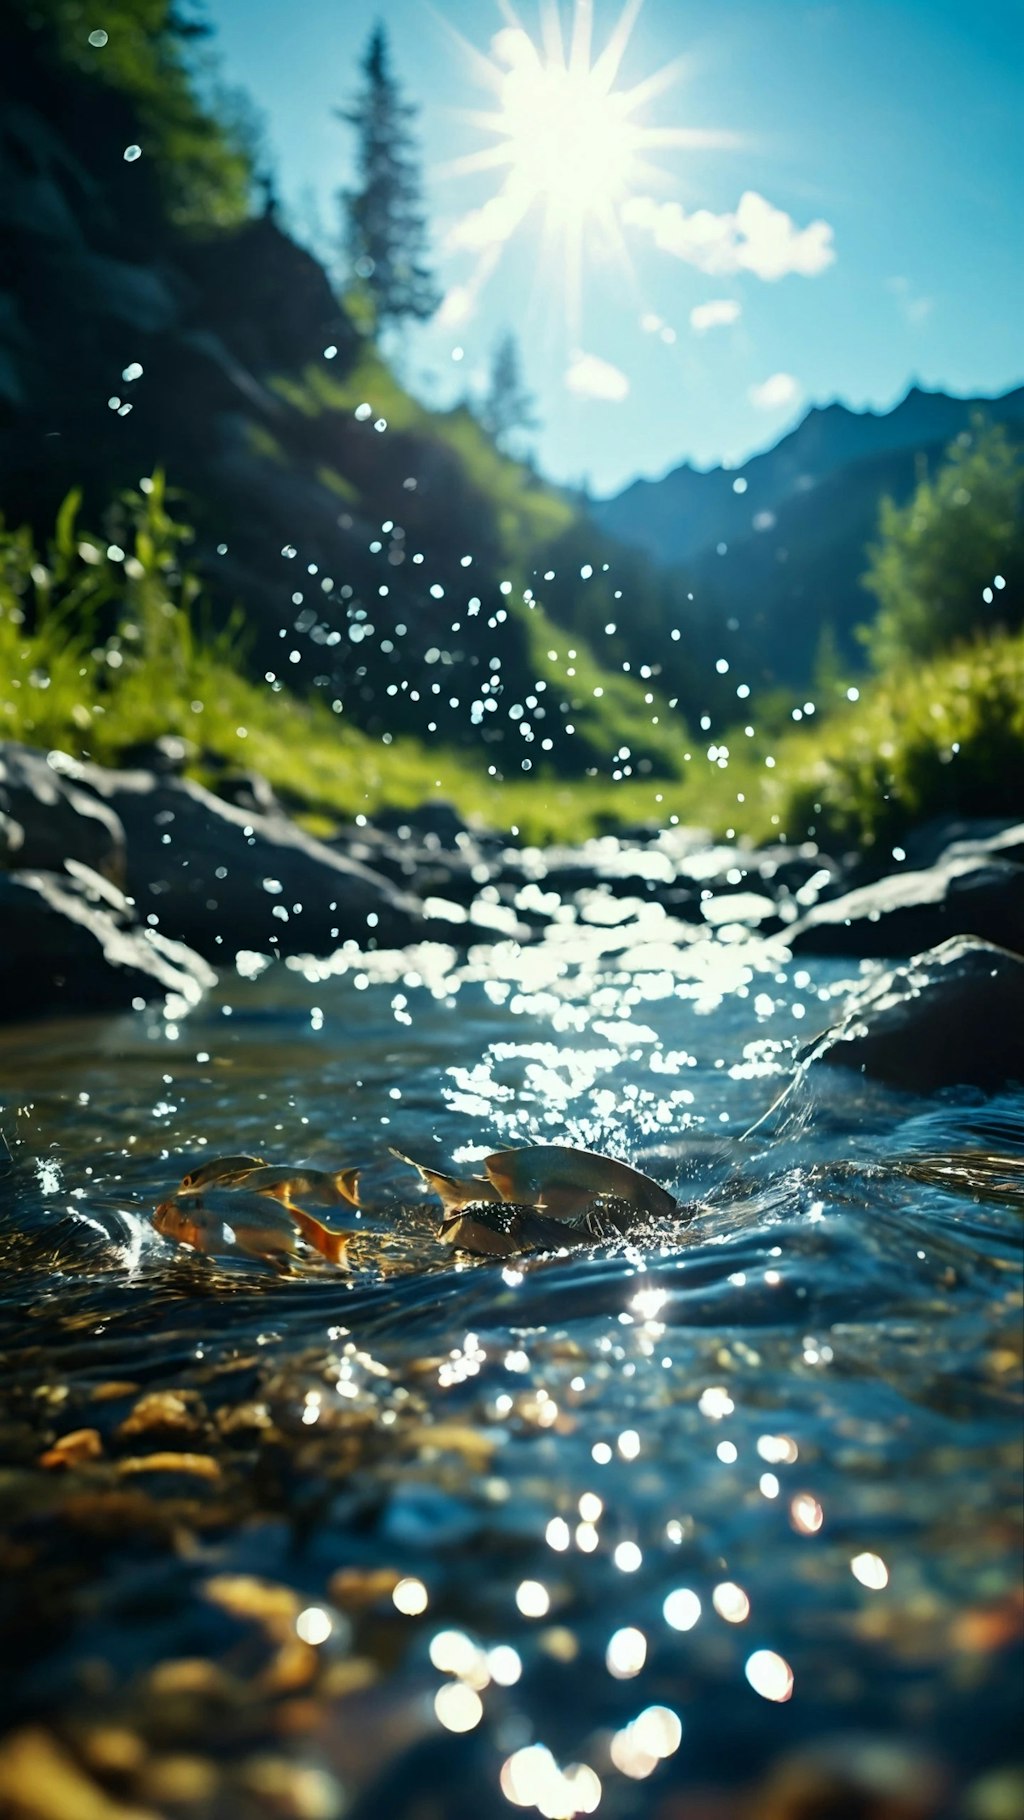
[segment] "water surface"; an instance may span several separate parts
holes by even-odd
[[[43,1720],[102,1784],[160,1812],[219,1816],[607,1811],[617,1814],[768,1811],[753,1790],[814,1740],[862,1734],[925,1754],[917,1786],[937,1776],[934,1813],[968,1813],[966,1789],[1012,1758],[1019,1685],[1020,1206],[963,1170],[946,1185],[908,1172],[913,1157],[976,1149],[1024,1158],[1024,1095],[956,1091],[919,1101],[826,1070],[759,1125],[792,1073],[795,1048],[835,1018],[862,974],[856,963],[799,961],[732,928],[706,939],[622,900],[595,900],[586,922],[556,924],[536,946],[340,956],[226,976],[217,998],[178,1026],[154,1012],[9,1032],[0,1049],[0,1122],[12,1159],[0,1181],[5,1269],[0,1287],[2,1433],[9,1723]],[[442,1164],[537,1140],[586,1144],[631,1159],[678,1193],[690,1217],[610,1247],[501,1264],[453,1256],[436,1240],[436,1216],[388,1145]],[[242,1150],[323,1167],[365,1165],[351,1276],[313,1261],[287,1279],[245,1258],[200,1259],[152,1232],[152,1208],[202,1155]],[[71,1471],[34,1464],[55,1438],[96,1428],[102,1453]],[[143,1395],[185,1392],[179,1430],[130,1416]],[[102,1741],[113,1731],[136,1742],[115,1774]]]

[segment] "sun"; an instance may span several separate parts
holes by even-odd
[[[675,124],[653,125],[645,117],[650,106],[679,77],[684,61],[678,58],[631,87],[617,87],[622,61],[644,0],[628,0],[601,51],[593,53],[591,0],[574,0],[570,38],[564,37],[559,0],[543,0],[538,41],[534,40],[508,5],[502,6],[507,22],[493,39],[487,57],[466,45],[479,80],[493,90],[494,107],[461,115],[494,141],[444,168],[448,176],[493,170],[501,179],[492,197],[460,217],[447,238],[448,251],[475,251],[478,264],[468,283],[450,292],[449,321],[470,313],[475,295],[492,272],[505,245],[526,221],[540,219],[545,253],[563,262],[565,294],[571,317],[577,314],[583,261],[587,251],[611,252],[628,268],[628,256],[620,225],[622,206],[643,188],[665,187],[665,174],[649,157],[657,148],[719,145],[730,136]]]
[[[493,52],[505,65],[498,112],[491,123],[499,139],[499,154],[508,167],[508,187],[528,207],[541,203],[551,224],[569,227],[591,215],[606,220],[635,181],[645,129],[631,118],[633,96],[612,89],[613,65],[591,64],[579,56],[546,58],[523,32],[510,26],[498,36]]]

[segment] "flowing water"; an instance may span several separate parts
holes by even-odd
[[[967,1159],[941,1175],[913,1159],[974,1150],[1024,1158],[1024,1095],[908,1098],[823,1068],[759,1125],[792,1074],[795,1048],[837,1016],[862,972],[854,962],[799,962],[757,939],[683,938],[665,917],[619,899],[604,921],[556,924],[536,946],[339,956],[225,976],[217,999],[176,1026],[154,1012],[7,1033],[0,1054],[3,1135],[0,1420],[7,1721],[43,1755],[108,1792],[112,1814],[354,1816],[793,1813],[790,1784],[829,1775],[810,1747],[857,1738],[858,1774],[906,1781],[929,1814],[1009,1814],[1019,1671],[1020,1199]],[[441,1164],[536,1140],[582,1144],[628,1158],[679,1194],[690,1217],[600,1248],[498,1262],[458,1257],[438,1243],[436,1213],[389,1146]],[[287,1276],[245,1257],[199,1257],[153,1232],[152,1210],[202,1155],[241,1151],[324,1167],[365,1166],[349,1274],[312,1259]],[[36,1463],[63,1435],[94,1430],[77,1465]]]

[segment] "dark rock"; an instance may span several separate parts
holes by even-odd
[[[217,780],[217,797],[243,810],[262,815],[283,815],[285,811],[272,786],[261,774],[252,771],[230,772]]]
[[[24,830],[19,823],[5,813],[0,812],[0,867],[11,867],[18,863],[18,856],[24,845]]]
[[[1024,868],[1005,860],[968,857],[946,860],[928,870],[896,874],[817,905],[791,927],[786,938],[793,952],[880,957],[911,955],[955,935],[972,935],[1014,950],[1024,948]]]
[[[396,891],[387,881],[308,836],[282,816],[265,816],[226,803],[191,781],[82,766],[75,773],[80,782],[115,809],[126,830],[128,845],[127,887],[143,918],[155,917],[162,931],[190,944],[209,959],[224,960],[243,948],[286,954],[330,952],[347,938],[392,947],[446,932],[428,924],[417,901]]]
[[[452,803],[443,799],[432,799],[413,809],[383,809],[375,818],[378,827],[386,832],[408,826],[413,836],[420,840],[427,835],[435,835],[442,847],[455,847],[457,835],[469,832],[466,822]]]
[[[59,753],[50,755],[9,741],[0,745],[0,812],[19,826],[24,838],[9,845],[5,864],[58,872],[70,858],[80,862],[116,884],[125,882],[125,833],[114,810],[72,781],[76,764]]]
[[[969,937],[957,937],[870,982],[853,1000],[841,1022],[821,1036],[803,1057],[803,1065],[826,1063],[854,1069],[866,1076],[912,1092],[929,1093],[949,1085],[972,1085],[989,1091],[1012,1079],[1024,1081],[1024,959],[992,944]]]
[[[1016,864],[1024,864],[1024,822],[997,825],[991,832],[957,838],[948,848],[945,857],[950,860],[988,856],[1005,859]]]
[[[75,877],[29,871],[0,875],[0,913],[4,938],[0,950],[0,1009],[5,1019],[33,1016],[52,1010],[101,1010],[127,1008],[140,999],[147,1000],[173,994],[192,1006],[215,981],[213,970],[185,946],[133,924],[128,903],[115,886],[78,864]]]
[[[1024,846],[1024,824],[1009,822],[1004,818],[969,818],[947,815],[930,818],[902,838],[900,844],[906,855],[906,866],[915,870],[928,868],[946,859],[1004,852]]]
[[[123,767],[130,769],[145,769],[165,775],[181,775],[186,765],[197,755],[197,749],[193,742],[179,735],[166,734],[155,739],[136,742],[122,749],[120,756]]]

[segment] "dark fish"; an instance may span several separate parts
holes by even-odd
[[[185,1175],[181,1183],[181,1191],[193,1191],[212,1184],[225,1185],[241,1180],[254,1169],[261,1167],[264,1159],[256,1156],[236,1155],[210,1159]]]
[[[593,1244],[617,1236],[621,1229],[615,1220],[593,1206],[578,1222],[548,1218],[529,1204],[502,1202],[480,1202],[466,1205],[442,1220],[438,1237],[454,1247],[478,1255],[509,1257],[529,1252],[556,1251]]]
[[[623,1162],[594,1152],[562,1146],[537,1145],[494,1153],[485,1159],[486,1173],[505,1202],[528,1203],[557,1218],[574,1218],[597,1199],[607,1198],[648,1214],[666,1217],[677,1216],[680,1208],[674,1197],[648,1177]]]

